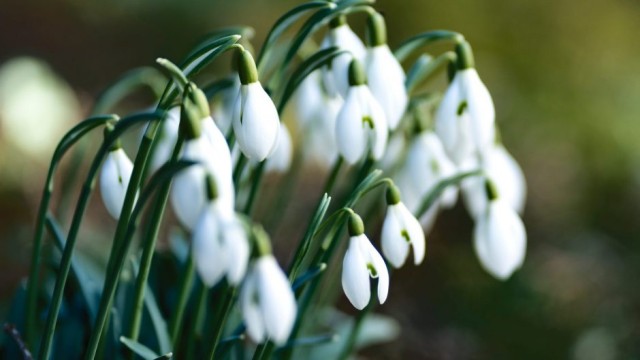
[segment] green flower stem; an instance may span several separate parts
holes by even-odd
[[[174,350],[178,349],[184,316],[185,309],[192,289],[195,275],[195,263],[190,250],[185,263],[182,275],[179,281],[180,285],[178,296],[178,300],[175,307],[172,309],[173,313],[169,324],[169,333]]]
[[[158,118],[158,113],[145,113],[132,116],[119,121],[110,135],[103,142],[92,162],[88,173],[80,194],[61,260],[59,271],[57,275],[52,300],[46,322],[43,338],[43,342],[40,348],[39,357],[40,360],[47,360],[49,357],[53,340],[56,325],[63,296],[63,291],[68,277],[73,252],[82,220],[95,184],[95,179],[102,162],[119,136],[128,128],[133,125],[140,122]]]
[[[198,288],[196,298],[197,298],[196,307],[196,311],[193,317],[193,322],[189,341],[187,347],[185,359],[194,359],[196,355],[196,349],[202,341],[204,324],[207,316],[207,301],[209,297],[209,290],[205,284],[201,281],[197,280],[197,286]]]
[[[248,160],[244,154],[240,153],[238,160],[233,171],[233,175],[232,176],[235,189],[236,187],[236,193],[240,187],[240,183],[242,175],[243,172],[248,162]]]
[[[36,326],[35,316],[37,312],[38,285],[40,264],[40,256],[47,212],[52,197],[54,176],[63,155],[79,140],[89,131],[99,126],[103,126],[106,122],[116,120],[118,116],[112,115],[107,115],[88,118],[73,128],[65,135],[57,146],[52,157],[47,175],[39,208],[36,222],[30,268],[29,280],[27,284],[27,296],[25,333],[26,337],[26,344],[35,344],[35,330]]]
[[[468,177],[482,175],[483,173],[481,169],[472,171],[461,173],[442,180],[428,193],[426,194],[421,203],[420,206],[416,212],[416,217],[419,218],[425,214],[429,209],[438,199],[447,187],[458,184]]]
[[[426,62],[421,59],[417,60],[415,65],[411,69],[406,79],[405,86],[408,94],[412,94],[421,83],[444,68],[451,63],[455,64],[457,57],[456,53],[453,51],[448,51],[433,59],[430,59]]]
[[[259,191],[264,172],[266,161],[261,161],[255,169],[252,175],[252,182],[248,199],[243,210],[243,214],[250,215],[251,212]]]
[[[160,126],[160,122],[154,122],[149,124],[146,130],[136,156],[132,173],[117,226],[111,250],[107,267],[107,274],[104,285],[97,317],[94,326],[85,357],[87,359],[94,359],[100,342],[101,336],[110,315],[110,311],[119,278],[120,273],[124,264],[129,244],[126,243],[126,234],[135,201],[136,195],[142,181],[143,175],[150,158],[151,149],[155,139],[159,133]],[[164,115],[160,113],[154,113],[160,118]]]
[[[129,71],[124,74],[114,83],[98,96],[92,111],[93,114],[99,114],[104,113],[113,107],[123,99],[142,86],[147,86],[158,99],[161,95],[166,83],[166,79],[156,68],[150,67],[141,67]]]
[[[162,186],[153,208],[153,212],[149,220],[149,227],[142,244],[143,249],[140,266],[135,285],[132,316],[129,328],[129,338],[137,342],[139,333],[143,310],[146,285],[150,271],[160,228],[160,224],[164,214],[169,195],[170,187],[170,181]],[[173,162],[177,159],[184,143],[184,138],[179,136],[171,157]]]
[[[418,49],[433,43],[444,41],[456,43],[464,42],[464,36],[459,33],[447,30],[433,30],[416,35],[408,39],[397,48],[393,53],[400,63],[405,60]]]
[[[228,285],[226,285],[222,295],[223,301],[219,313],[215,320],[214,327],[211,332],[212,336],[210,341],[211,347],[208,352],[208,359],[212,360],[215,359],[215,354],[220,341],[221,336],[223,332],[227,319],[234,302],[237,290],[236,288]]]

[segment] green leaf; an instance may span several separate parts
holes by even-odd
[[[458,42],[464,40],[464,36],[462,34],[448,30],[432,30],[414,36],[408,39],[397,48],[393,53],[400,63],[407,59],[413,52],[419,48],[435,42],[444,41]]]
[[[329,8],[334,5],[325,1],[311,1],[298,6],[290,10],[279,18],[272,27],[264,42],[264,44],[260,52],[256,63],[260,72],[262,65],[268,57],[269,49],[276,40],[288,29],[302,16],[308,11],[321,8]]]
[[[218,93],[226,89],[231,87],[234,83],[234,79],[227,77],[228,78],[221,79],[213,82],[206,86],[202,89],[206,96],[209,100],[213,99]]]
[[[320,264],[308,270],[300,276],[293,282],[292,287],[293,290],[296,291],[301,288],[301,286],[318,276],[327,269],[327,263],[320,263]]]
[[[345,50],[341,50],[336,47],[332,47],[318,51],[307,59],[294,71],[286,85],[278,107],[278,112],[282,113],[286,104],[297,88],[308,75],[317,69],[331,62],[331,60],[337,56],[348,52]]]
[[[125,346],[136,354],[143,358],[147,360],[152,360],[162,358],[162,357],[144,345],[139,343],[138,342],[123,336],[120,336],[120,342],[125,345]]]
[[[291,340],[281,347],[283,348],[292,348],[306,346],[314,346],[328,343],[335,342],[340,338],[337,334],[329,333],[330,334],[325,334],[313,336],[298,338]]]
[[[134,91],[143,86],[147,86],[158,99],[161,95],[164,87],[166,83],[166,79],[160,71],[154,67],[147,66],[134,69],[127,72],[101,93],[96,100],[92,113],[99,114],[105,112]]]
[[[463,180],[469,177],[474,176],[480,175],[484,172],[481,170],[475,170],[471,171],[462,173],[446,178],[442,180],[428,193],[424,197],[421,204],[416,213],[416,216],[419,218],[434,204],[447,187],[459,184]]]

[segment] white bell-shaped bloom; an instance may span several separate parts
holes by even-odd
[[[133,164],[122,148],[118,148],[109,152],[103,164],[100,176],[100,187],[102,200],[109,214],[115,219],[119,219],[127,189],[133,169]]]
[[[366,70],[368,80],[368,84],[372,94],[384,110],[386,117],[389,129],[394,130],[398,125],[405,112],[408,101],[408,96],[405,87],[405,74],[403,69],[386,44],[383,44],[367,49]]]
[[[425,235],[421,225],[418,221],[402,202],[388,205],[387,213],[383,223],[381,238],[382,251],[386,258],[394,267],[399,268],[405,263],[409,253],[410,247],[413,249],[414,260],[414,264],[418,265],[423,261],[425,254]]]
[[[465,171],[472,171],[481,168],[484,172],[486,177],[492,180],[500,194],[501,199],[508,204],[521,215],[524,210],[526,196],[526,181],[522,170],[516,161],[502,145],[496,144],[489,149],[483,156],[482,166],[480,166],[477,159],[469,159],[460,167]],[[483,213],[487,205],[487,201],[484,184],[484,178],[480,176],[466,178],[462,183],[461,187],[463,194],[464,203],[471,216],[476,218]]]
[[[333,58],[330,66],[323,69],[323,81],[325,88],[330,96],[336,96],[337,93],[344,98],[347,94],[349,88],[348,75],[350,62],[355,58],[360,61],[364,61],[366,56],[366,50],[364,44],[360,39],[346,23],[345,23],[329,29],[319,48],[324,49],[331,47],[337,47],[342,50],[346,50],[350,53],[344,53]]]
[[[489,92],[480,79],[475,68],[468,68],[457,71],[442,100],[435,117],[435,129],[451,159],[459,165],[471,156],[476,156],[494,143],[494,134],[495,112],[493,102]]]
[[[241,307],[248,334],[256,342],[262,342],[268,339],[272,341],[277,345],[282,345],[287,341],[295,321],[297,310],[297,306],[290,282],[272,255],[268,254],[260,257],[253,263],[251,271],[246,277],[241,291],[240,300]]]
[[[349,164],[354,164],[368,155],[370,155],[377,160],[381,158],[384,153],[386,146],[388,134],[388,130],[386,118],[383,110],[375,99],[366,85],[356,85],[350,87],[349,92],[346,98],[343,106],[336,120],[336,137],[339,152]]]
[[[214,200],[208,204],[198,220],[193,232],[193,257],[197,271],[204,284],[209,287],[214,286],[225,274],[230,284],[237,287],[245,275],[250,253],[250,248],[246,232],[234,213],[230,212],[228,208],[222,207]]]
[[[307,128],[315,124],[324,106],[324,99],[325,95],[322,90],[320,70],[315,70],[306,76],[298,86],[294,92],[285,111],[292,116],[296,122],[298,130],[303,136]]]
[[[154,172],[167,162],[169,161],[177,141],[179,131],[180,111],[180,106],[174,107],[167,112],[166,118],[162,120],[159,137],[156,144],[151,161],[150,170]]]
[[[505,280],[509,278],[513,272],[520,268],[525,258],[526,246],[526,233],[522,221],[516,212],[503,200],[499,198],[490,201],[484,213],[476,219],[474,234],[474,247],[481,264],[485,270],[498,279]]]
[[[265,167],[265,171],[269,172],[282,173],[287,172],[291,164],[292,156],[292,141],[290,133],[286,126],[281,122],[276,148],[266,161]]]
[[[196,224],[207,202],[205,177],[207,173],[211,174],[215,180],[218,191],[218,201],[228,209],[233,209],[235,200],[230,155],[226,142],[218,143],[215,147],[204,135],[197,138],[185,141],[181,159],[196,161],[200,164],[191,166],[179,173],[174,179],[170,195],[173,208],[178,219],[187,229],[192,230]]]
[[[251,160],[262,161],[273,152],[277,144],[280,122],[277,110],[273,102],[260,83],[258,81],[241,85],[240,96],[237,98],[233,120],[233,126],[237,141],[243,154]]]
[[[336,135],[336,119],[344,103],[343,99],[339,96],[331,97],[327,96],[323,98],[323,105],[318,111],[316,119],[314,123],[309,124],[305,131],[305,140],[303,146],[304,156],[317,165],[326,168],[331,167],[338,157],[338,153]]]
[[[227,87],[222,90],[214,97],[211,110],[212,112],[212,116],[218,128],[226,135],[231,130],[234,109],[236,100],[240,92],[240,82],[237,72],[228,76],[232,81],[231,86]]]
[[[345,294],[354,307],[360,310],[364,309],[370,301],[371,294],[370,283],[370,278],[378,278],[377,293],[378,299],[381,304],[385,302],[388,295],[389,283],[389,274],[385,263],[382,257],[371,243],[365,234],[363,233],[356,236],[351,236],[349,240],[349,244],[343,260],[342,285]]]

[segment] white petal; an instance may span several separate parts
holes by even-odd
[[[385,256],[394,267],[399,268],[404,264],[408,255],[410,246],[408,241],[403,236],[403,225],[401,222],[401,216],[398,204],[388,206],[387,211],[383,224],[381,234],[381,242],[382,250]]]
[[[294,295],[287,277],[280,268],[272,255],[260,257],[256,262],[257,275],[260,301],[260,307],[264,320],[266,330],[270,338],[275,344],[280,345],[284,344],[290,335],[296,317],[297,307]]]
[[[119,218],[130,179],[133,168],[133,164],[122,148],[109,152],[101,169],[100,179],[101,195],[106,208],[110,215],[115,219]]]
[[[290,166],[292,158],[292,142],[290,133],[284,124],[280,124],[280,127],[278,139],[274,152],[267,158],[267,162],[265,166],[265,171],[270,172],[282,173],[287,171]]]
[[[408,98],[405,87],[405,76],[404,71],[401,66],[395,58],[386,44],[367,49],[367,72],[368,84],[372,93],[385,112],[389,129],[392,130],[397,127],[405,111],[408,102]]]
[[[235,134],[239,145],[244,155],[251,160],[262,161],[274,150],[277,140],[279,128],[279,117],[276,108],[268,94],[264,90],[259,82],[241,86],[241,106],[237,106],[233,124]]]
[[[470,127],[476,152],[481,153],[490,147],[494,143],[495,131],[495,112],[493,102],[489,92],[478,76],[477,72],[474,68],[471,68],[459,71],[460,83],[462,89],[463,95],[467,102],[467,109],[470,116]]]
[[[380,106],[367,87],[363,87],[364,101],[366,101],[366,108],[368,108],[368,114],[371,118],[373,120],[374,126],[373,132],[375,133],[373,140],[373,144],[371,149],[371,153],[374,159],[379,160],[384,154],[386,148],[388,137],[388,127],[385,114],[381,106]],[[367,131],[371,132],[371,129],[367,127]]]
[[[228,254],[224,250],[220,242],[220,226],[213,207],[209,206],[202,214],[195,227],[193,233],[193,246],[192,251],[197,271],[203,282],[207,287],[211,287],[217,283],[223,276],[228,258]]]
[[[256,301],[260,301],[257,286],[256,270],[255,264],[251,272],[246,278],[244,282],[240,296],[240,300],[244,321],[249,335],[254,342],[259,343],[265,340],[266,335],[264,322],[259,305]]]
[[[411,245],[413,249],[414,259],[414,264],[418,265],[423,261],[425,254],[425,234],[419,222],[407,208],[403,203],[399,203],[398,205],[399,214],[402,218],[402,222],[403,222],[410,239]]]
[[[373,266],[376,272],[375,276],[370,273],[373,278],[378,277],[377,293],[380,304],[383,304],[386,300],[388,295],[389,285],[389,277],[388,270],[384,261],[382,257],[369,240],[365,237],[366,241],[361,241],[361,246],[365,248],[368,254],[368,262],[372,263]]]
[[[217,126],[222,132],[223,134],[227,134],[231,128],[232,121],[234,110],[235,102],[239,94],[241,85],[238,73],[234,73],[228,76],[233,81],[232,85],[222,90],[216,95],[212,101],[212,107],[211,107],[213,118]]]
[[[367,149],[366,136],[363,130],[363,117],[366,115],[359,100],[360,96],[361,87],[352,87],[349,92],[343,106],[336,119],[336,138],[339,151],[347,163],[354,164],[364,157]]]
[[[290,113],[297,123],[297,127],[299,131],[304,132],[308,127],[317,122],[323,111],[325,111],[324,106],[324,95],[322,91],[321,84],[320,70],[315,70],[306,77],[303,80],[295,91],[290,101],[286,111]]]
[[[364,241],[368,241],[364,235],[350,238],[348,248],[345,254],[343,262],[342,281],[342,286],[346,296],[355,308],[362,310],[368,303],[370,299],[370,287],[369,272],[367,268],[367,261],[365,257],[368,254],[363,254],[359,242],[362,241],[361,237],[364,237]]]
[[[353,58],[363,62],[367,53],[362,42],[346,23],[345,24],[329,30],[327,37],[323,43],[322,48],[333,46],[349,51],[349,53],[339,55],[332,60],[331,64],[330,71],[325,70],[325,74],[323,78],[330,95],[334,96],[336,91],[343,97],[346,97],[349,88],[348,77],[348,72],[349,66]]]
[[[226,221],[223,227],[223,243],[228,257],[226,266],[227,278],[232,285],[237,286],[245,275],[250,255],[250,248],[246,233],[240,223],[235,219],[228,221]]]
[[[516,213],[510,206],[498,199],[493,202],[489,206],[486,214],[478,219],[474,231],[474,247],[483,267],[491,274],[498,279],[504,280],[510,277],[512,273],[522,265],[526,250],[526,233],[521,220]]]
[[[153,173],[169,160],[172,154],[178,138],[180,115],[180,107],[177,106],[170,109],[167,113],[166,118],[162,121],[160,137],[155,148],[151,162],[150,169]]]
[[[523,213],[526,196],[526,181],[522,170],[516,161],[507,151],[502,145],[496,145],[491,152],[491,158],[487,172],[490,173],[492,178],[496,183],[501,198],[505,200],[514,209],[519,213]]]

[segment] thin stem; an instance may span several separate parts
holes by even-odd
[[[215,320],[214,327],[212,331],[211,343],[211,347],[209,351],[208,359],[212,360],[215,359],[215,354],[220,341],[221,336],[223,332],[226,322],[234,301],[235,296],[237,291],[235,287],[227,286],[225,289],[223,296],[223,301],[220,312],[220,316]]]
[[[330,194],[333,189],[334,186],[341,168],[344,162],[343,156],[339,156],[337,160],[335,162],[330,173],[330,174],[324,187],[323,193]]]
[[[252,183],[249,196],[246,204],[243,210],[243,214],[250,215],[254,204],[257,197],[263,176],[266,161],[261,161],[257,167],[254,171],[253,176]]]
[[[196,309],[193,319],[193,325],[191,333],[190,340],[187,345],[186,359],[194,359],[196,350],[202,339],[204,323],[206,321],[207,313],[207,300],[209,296],[209,290],[205,284],[201,281],[197,281],[198,287]]]
[[[178,300],[176,305],[173,309],[173,314],[169,326],[170,336],[174,349],[178,348],[184,314],[188,299],[192,289],[195,272],[195,263],[192,255],[190,251],[184,266],[183,274],[180,280],[180,287],[178,295]]]
[[[365,319],[372,311],[375,305],[375,296],[371,296],[369,303],[363,310],[359,312],[356,318],[352,329],[347,340],[343,349],[339,357],[340,360],[345,360],[349,358],[353,351],[357,339]]]
[[[417,35],[407,40],[397,48],[394,52],[395,57],[401,62],[405,60],[415,51],[421,47],[434,43],[442,41],[457,43],[464,42],[464,36],[459,33],[447,30],[432,30]]]

